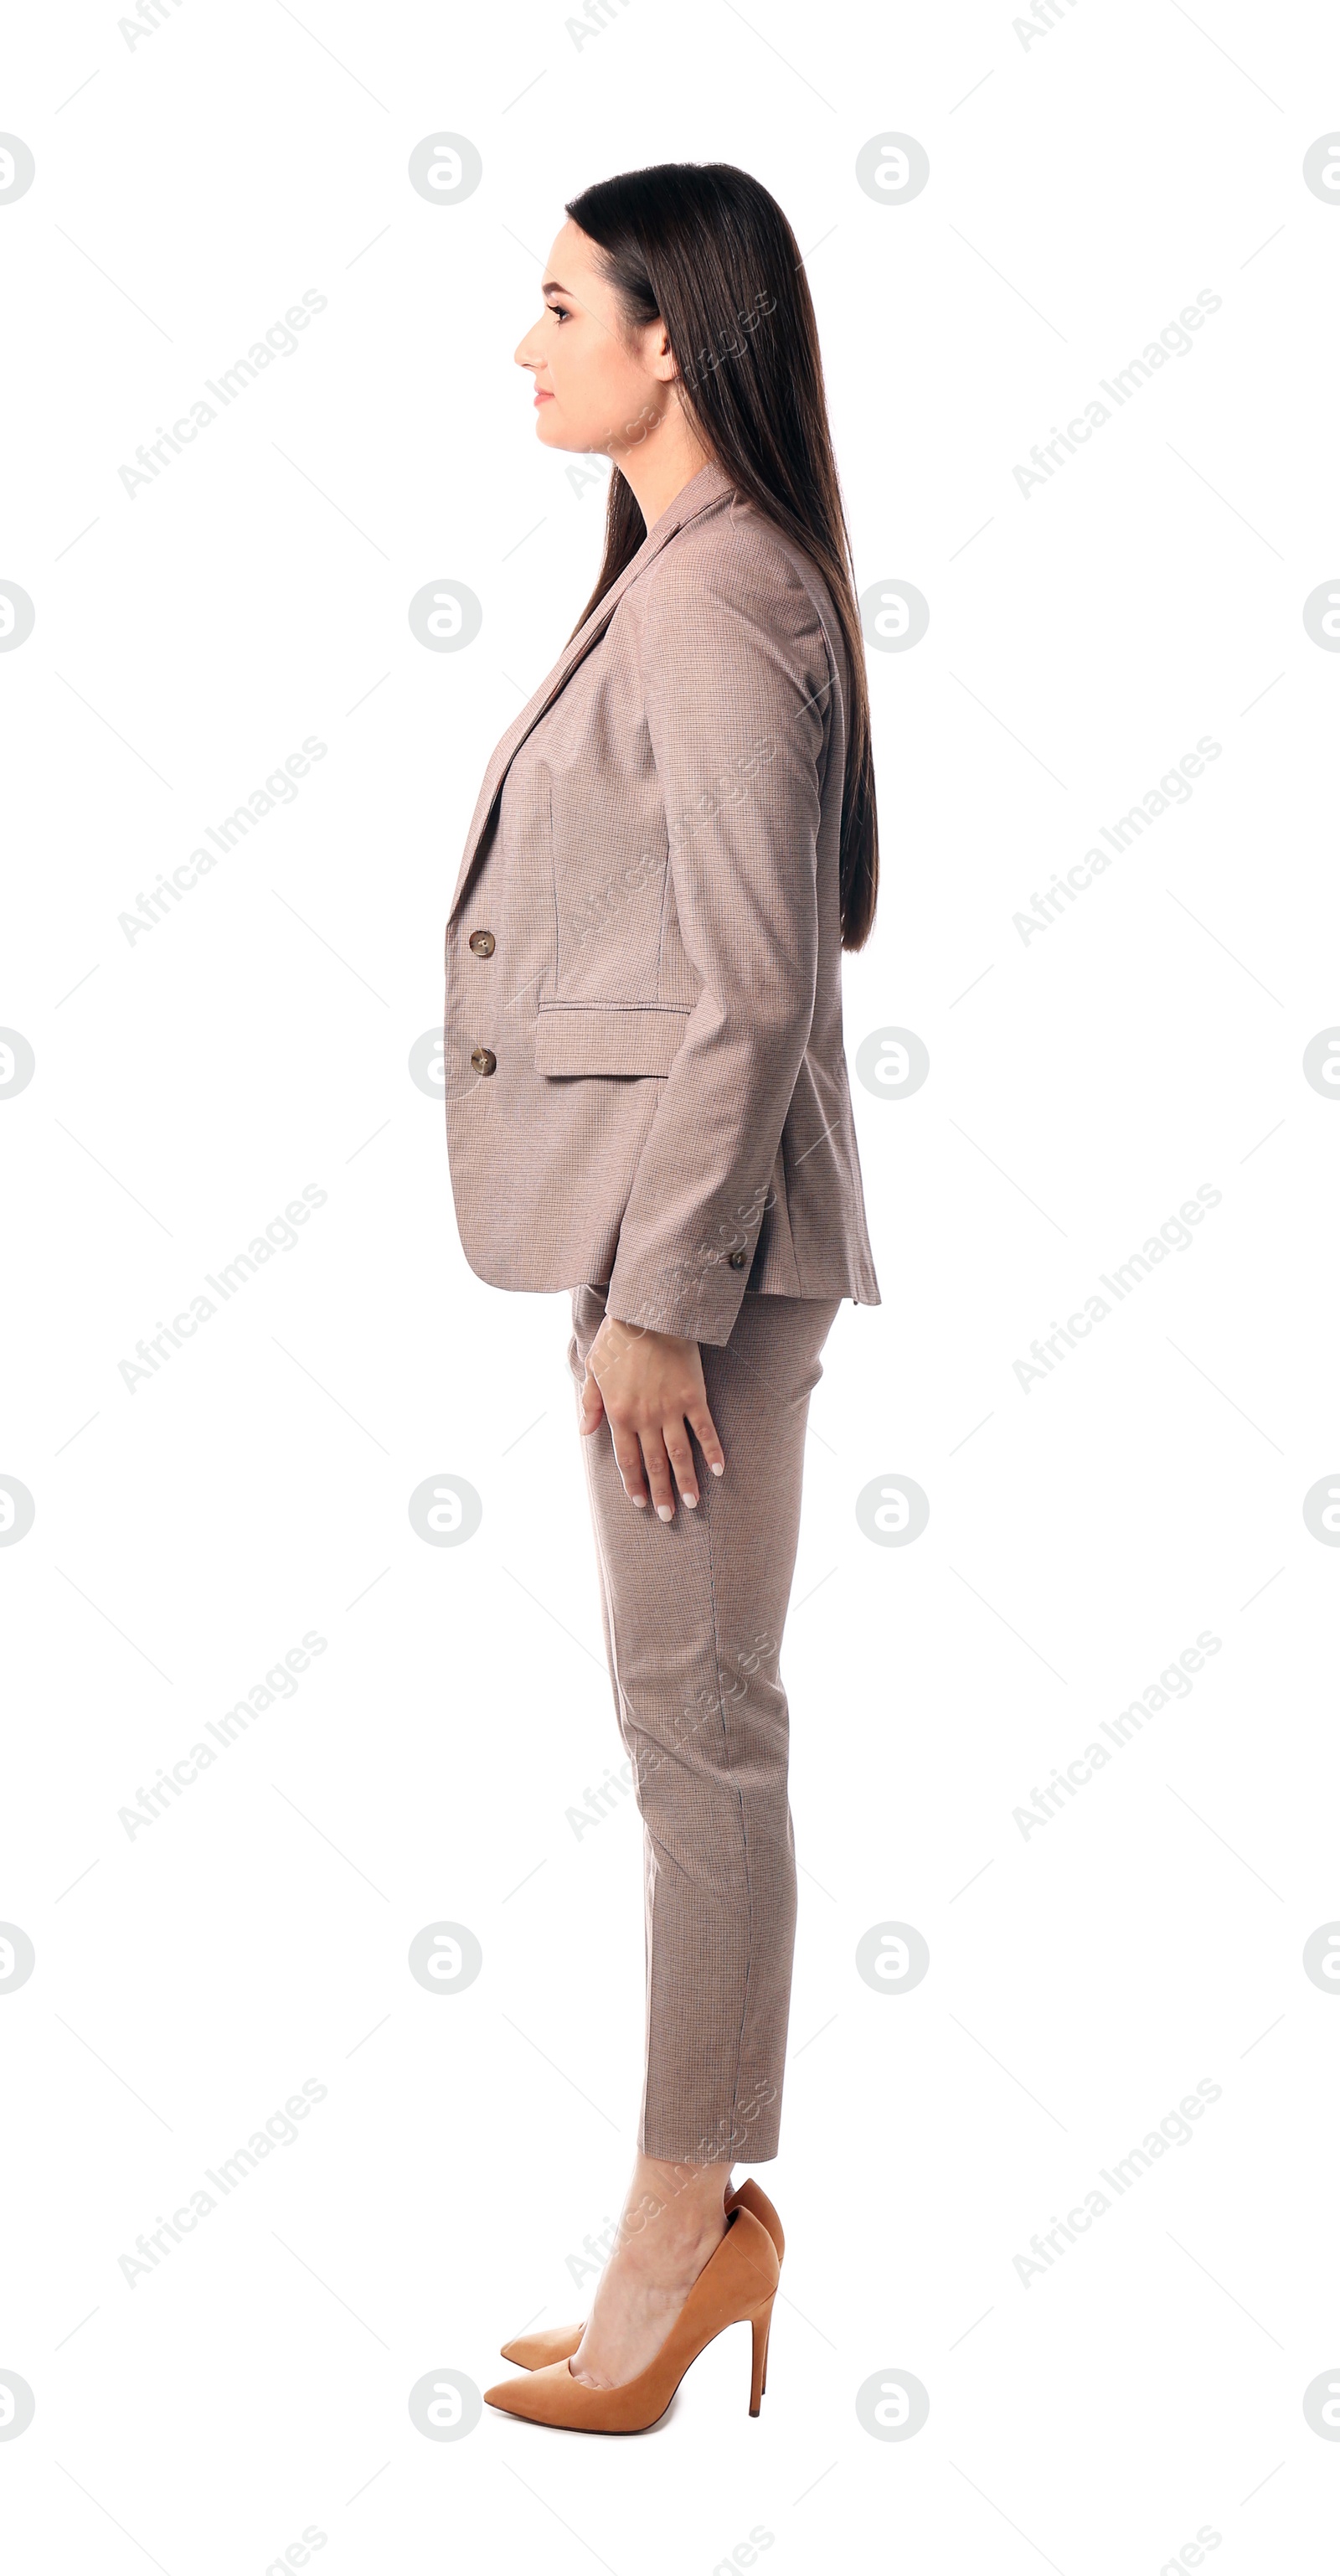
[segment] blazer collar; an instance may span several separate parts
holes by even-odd
[[[715,461],[708,461],[680,491],[650,529],[644,543],[648,546],[661,541],[724,494],[733,489],[729,476]]]
[[[559,660],[499,742],[490,758],[459,869],[448,924],[454,918],[467,890],[467,883],[512,761],[520,747],[605,630],[625,592],[684,524],[733,490],[730,478],[715,461],[709,461],[680,491],[647,532],[635,555],[567,646]]]

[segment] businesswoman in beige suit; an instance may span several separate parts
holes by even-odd
[[[731,166],[677,164],[606,180],[572,201],[548,259],[541,315],[519,345],[544,445],[612,459],[604,562],[582,623],[489,762],[460,869],[446,934],[448,1139],[460,1237],[477,1274],[508,1290],[572,1290],[572,1343],[611,1676],[646,1835],[646,2034],[638,2155],[618,2239],[586,2323],[503,2346],[522,2373],[487,2393],[502,2410],[583,2430],[638,2430],[658,2419],[695,2354],[729,2321],[753,2323],[750,2412],[758,2412],[782,2239],[775,2210],[752,2180],[731,2192],[732,2165],[776,2155],[795,1916],[795,1877],[779,1648],[795,1558],[807,1403],[839,1303],[877,1304],[842,1041],[840,950],[861,946],[874,918],[877,848],[868,709],[848,550],[809,291],[792,229],[767,191]]]

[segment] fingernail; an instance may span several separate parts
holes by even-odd
[[[673,1506],[667,1505],[658,1506],[658,1516],[664,1521],[670,1521],[673,1516]]]
[[[724,1464],[715,1462],[712,1465],[712,1473],[716,1476],[720,1476],[724,1471]]]
[[[646,1497],[642,1495],[637,1495],[631,1498],[638,1508],[646,1508]]]
[[[691,1493],[685,1493],[682,1498],[686,1507],[691,1509],[697,1507],[698,1499],[698,1495]]]

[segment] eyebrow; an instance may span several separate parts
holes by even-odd
[[[559,293],[568,294],[572,292],[555,280],[551,279],[543,282],[541,290],[542,294]]]

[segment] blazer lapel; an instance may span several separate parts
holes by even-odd
[[[722,469],[710,462],[687,484],[645,536],[642,545],[589,618],[577,632],[556,665],[498,743],[488,764],[461,860],[448,919],[449,927],[464,899],[512,761],[531,731],[557,698],[570,677],[603,634],[624,593],[686,521],[732,488]]]

